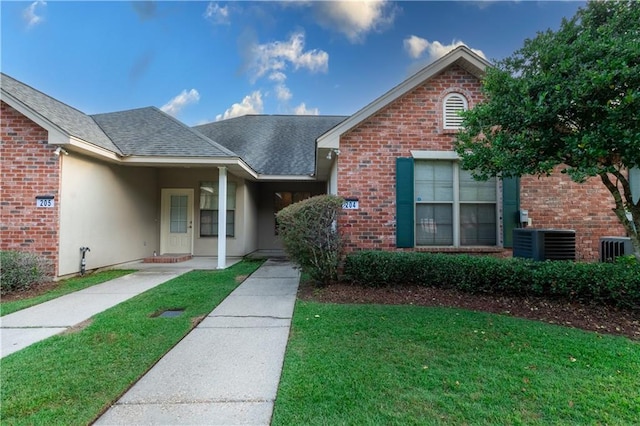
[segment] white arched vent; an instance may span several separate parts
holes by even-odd
[[[462,122],[462,118],[459,114],[459,112],[468,110],[468,104],[465,97],[457,93],[451,93],[445,97],[443,104],[444,129],[457,129],[461,128]]]

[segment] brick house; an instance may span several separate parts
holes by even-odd
[[[580,185],[559,174],[543,179],[525,176],[517,180],[476,182],[460,168],[452,148],[459,121],[457,110],[471,108],[481,101],[480,79],[488,63],[465,47],[460,47],[418,72],[351,116],[280,116],[250,115],[190,128],[157,109],[147,108],[89,116],[8,76],[1,74],[2,142],[1,249],[33,251],[51,259],[57,277],[79,272],[80,247],[90,247],[86,268],[93,269],[167,253],[217,257],[219,267],[223,267],[226,256],[242,256],[258,251],[269,253],[281,250],[273,213],[290,203],[318,194],[333,193],[355,201],[339,223],[350,251],[364,249],[437,251],[508,254],[518,209],[528,209],[534,227],[570,228],[576,230],[578,260],[597,260],[599,237],[625,233],[612,212],[613,200],[602,184],[594,179]]]

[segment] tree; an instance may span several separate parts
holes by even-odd
[[[521,49],[487,69],[483,82],[485,101],[463,114],[463,128],[458,135],[455,149],[461,157],[462,167],[472,171],[477,178],[522,176],[526,174],[541,176],[549,175],[558,166],[576,182],[583,182],[587,177],[598,176],[611,194],[615,202],[614,212],[631,238],[636,258],[640,261],[640,200],[633,202],[628,170],[640,166],[640,3],[633,1],[591,1],[571,19],[564,19],[556,32],[548,30],[525,42]]]

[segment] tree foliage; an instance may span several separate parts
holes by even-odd
[[[636,255],[640,260],[640,200],[634,203],[627,170],[640,166],[640,4],[634,1],[591,1],[571,19],[564,19],[558,31],[548,30],[525,42],[522,48],[487,70],[482,84],[486,101],[463,114],[464,129],[458,135],[456,150],[462,158],[462,168],[472,170],[479,179],[495,176],[549,175],[560,164],[575,182],[582,182],[589,177],[598,175],[616,202],[614,212],[632,238]]]

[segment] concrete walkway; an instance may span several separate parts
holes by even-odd
[[[216,258],[202,257],[178,264],[147,264],[136,262],[120,266],[121,269],[138,269],[138,272],[87,288],[17,312],[0,317],[0,358],[22,349],[34,343],[63,332],[69,328],[82,322],[103,311],[158,285],[194,269],[216,269]],[[229,258],[227,263],[228,267],[241,259]]]
[[[117,425],[269,425],[280,377],[299,280],[299,273],[287,262],[269,260],[237,288],[190,333],[168,353],[138,382],[98,420],[95,424]]]

